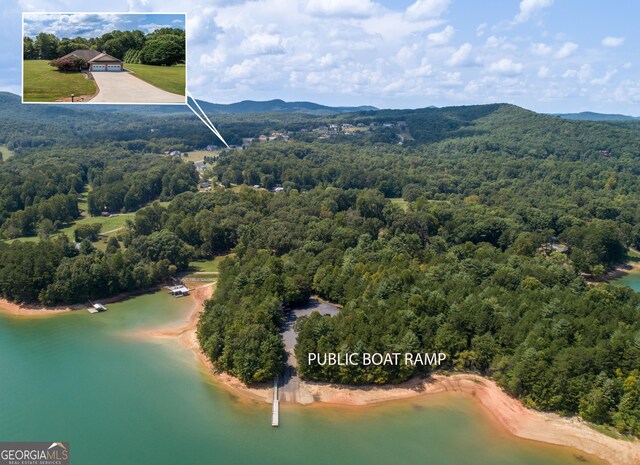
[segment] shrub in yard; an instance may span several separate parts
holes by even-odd
[[[73,57],[60,58],[50,61],[50,65],[58,68],[58,71],[67,71],[65,72],[74,71],[80,71],[85,64],[86,66],[86,61],[83,59],[78,57],[72,56]]]

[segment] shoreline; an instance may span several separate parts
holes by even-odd
[[[592,455],[615,465],[630,465],[640,463],[640,442],[613,438],[597,431],[577,417],[567,418],[551,413],[540,412],[528,409],[518,400],[508,394],[492,380],[473,374],[455,374],[447,376],[436,374],[427,379],[414,379],[398,385],[388,386],[341,386],[314,382],[300,381],[291,400],[281,399],[282,404],[300,407],[357,408],[391,402],[449,394],[463,395],[473,398],[487,416],[497,427],[519,438],[555,445],[568,447]],[[137,331],[135,336],[145,339],[173,339],[194,354],[203,373],[211,383],[223,388],[242,399],[263,403],[272,403],[274,391],[270,385],[252,387],[227,374],[217,372],[200,348],[196,334],[197,323],[206,301],[214,293],[216,282],[196,287],[188,297],[192,302],[184,322],[178,327]],[[9,303],[9,309],[5,308],[5,300],[0,300],[0,311],[14,315],[33,317],[62,314],[86,307],[82,305],[66,307],[30,307]],[[157,291],[158,287],[150,290],[122,294],[101,301],[111,303],[145,293]]]
[[[83,304],[75,304],[64,306],[47,306],[35,304],[19,304],[0,297],[0,313],[15,317],[38,318],[54,316],[87,309],[89,305]],[[157,292],[165,286],[158,285],[151,288],[121,293],[111,297],[100,299],[100,302],[106,304],[119,302],[140,295]]]
[[[615,269],[607,273],[602,277],[596,280],[592,280],[595,282],[607,282],[624,277],[630,274],[640,272],[640,262],[634,261],[629,262],[618,266]]]
[[[492,380],[473,374],[454,374],[448,376],[436,374],[425,380],[415,379],[393,386],[339,386],[322,383],[300,381],[297,394],[294,401],[280,400],[282,405],[352,408],[365,407],[391,401],[396,401],[454,393],[471,397],[478,403],[484,412],[498,427],[511,434],[522,439],[571,448],[599,458],[613,465],[632,465],[640,463],[640,442],[614,438],[599,432],[577,417],[565,418],[553,413],[540,412],[526,408],[521,402],[507,393]],[[225,373],[216,372],[210,361],[200,349],[196,335],[197,322],[205,302],[214,292],[215,283],[196,288],[192,294],[193,304],[186,322],[181,327],[142,332],[140,336],[152,338],[176,338],[182,346],[190,350],[199,361],[202,369],[212,383],[222,387],[243,399],[263,403],[273,403],[273,390],[271,386],[252,387]]]

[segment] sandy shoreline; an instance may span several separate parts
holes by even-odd
[[[588,284],[597,284],[607,282],[627,276],[628,274],[640,272],[640,262],[630,258],[628,262],[617,266],[616,268],[608,272],[604,275],[597,278],[593,278],[588,276],[584,276],[584,277]],[[630,250],[636,254],[640,254],[636,249],[632,249]]]
[[[614,465],[640,465],[640,441],[628,441],[612,438],[593,429],[579,418],[565,418],[555,414],[540,412],[528,409],[489,379],[474,374],[455,374],[449,376],[435,375],[426,380],[415,379],[396,386],[372,386],[350,387],[300,381],[295,403],[302,405],[353,406],[365,406],[383,402],[449,393],[457,393],[471,397],[476,400],[487,414],[499,427],[520,438],[573,448],[600,458]],[[193,306],[185,324],[177,328],[145,332],[144,336],[154,338],[176,338],[185,347],[193,351],[214,383],[222,386],[243,398],[266,403],[272,402],[273,391],[270,386],[260,387],[249,387],[234,377],[216,372],[208,359],[200,349],[195,332],[198,319],[206,301],[212,294],[215,285],[207,285],[197,288],[192,294]]]
[[[9,301],[3,298],[0,298],[0,312],[6,314],[13,316],[26,317],[32,317],[36,318],[54,316],[60,314],[67,313],[80,308],[77,306],[70,306],[50,307],[22,304],[18,304]]]
[[[476,400],[489,417],[501,428],[520,438],[573,448],[598,457],[615,465],[640,465],[640,441],[628,441],[612,438],[596,431],[577,418],[564,418],[554,414],[538,412],[526,408],[516,399],[510,396],[491,380],[472,374],[456,374],[451,376],[435,375],[426,380],[415,379],[395,386],[369,386],[351,387],[301,381],[297,384],[293,403],[300,405],[353,406],[365,406],[383,402],[452,393],[469,396]],[[183,324],[175,328],[153,329],[136,332],[136,336],[146,339],[173,339],[194,353],[212,382],[225,388],[243,398],[266,403],[272,402],[273,390],[269,387],[249,387],[234,377],[216,372],[208,359],[200,349],[196,335],[197,322],[205,302],[215,290],[215,282],[195,288],[190,295],[193,304],[190,308]],[[0,300],[0,308],[3,312],[15,315],[33,317],[54,315],[71,311],[74,307],[49,308],[21,306]],[[125,294],[101,301],[107,303],[128,298],[131,294]],[[287,403],[286,399],[281,399],[281,403]],[[76,306],[82,309],[87,306]]]
[[[13,316],[31,318],[37,318],[48,317],[68,313],[73,311],[84,310],[88,309],[88,304],[75,304],[67,306],[46,306],[34,304],[18,304],[0,297],[0,313],[7,314]],[[149,289],[140,290],[123,293],[110,297],[98,299],[100,302],[106,304],[118,302],[137,296],[144,294],[158,292],[163,286],[159,285]]]

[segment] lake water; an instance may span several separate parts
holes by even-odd
[[[636,291],[640,293],[640,269],[636,268],[626,275],[611,282],[620,285],[625,285],[630,287]]]
[[[179,325],[185,318],[191,301],[157,293],[110,305],[106,313],[95,315],[80,311],[44,319],[26,319],[0,315],[0,441],[70,441],[72,465],[242,465],[249,464],[286,465],[344,464],[355,465],[397,464],[436,465],[566,465],[583,463],[573,456],[579,452],[517,439],[503,432],[467,397],[451,395],[391,403],[369,408],[350,408],[282,406],[280,428],[271,428],[270,406],[238,398],[210,380],[191,352],[171,340],[149,341],[135,337],[136,329]],[[589,463],[602,463],[590,458]]]

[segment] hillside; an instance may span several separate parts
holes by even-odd
[[[202,349],[216,367],[247,382],[268,382],[281,372],[284,359],[281,332],[286,309],[307,303],[312,294],[341,305],[342,311],[331,319],[315,314],[300,323],[296,351],[301,376],[309,380],[353,384],[397,383],[432,371],[432,366],[369,366],[353,372],[303,363],[309,353],[349,351],[445,352],[449,355],[443,368],[476,372],[490,377],[529,406],[613,426],[622,433],[640,435],[638,363],[640,356],[640,295],[623,286],[588,286],[585,277],[596,281],[628,259],[628,249],[640,247],[640,204],[637,193],[640,169],[640,133],[633,122],[617,123],[568,120],[502,104],[399,110],[372,110],[321,116],[290,112],[215,114],[215,123],[229,141],[266,136],[242,149],[213,151],[203,173],[186,157],[164,156],[166,149],[189,151],[212,143],[212,134],[191,114],[144,115],[133,113],[110,113],[87,107],[22,105],[16,96],[0,94],[0,143],[16,153],[0,168],[0,297],[16,302],[70,304],[163,284],[194,262],[233,252],[221,265],[216,294],[207,305],[197,331]],[[101,241],[97,236],[101,226],[90,220],[104,215],[129,213],[127,225]],[[214,187],[210,191],[197,188],[204,178]],[[551,245],[557,241],[566,246],[557,252]]]

